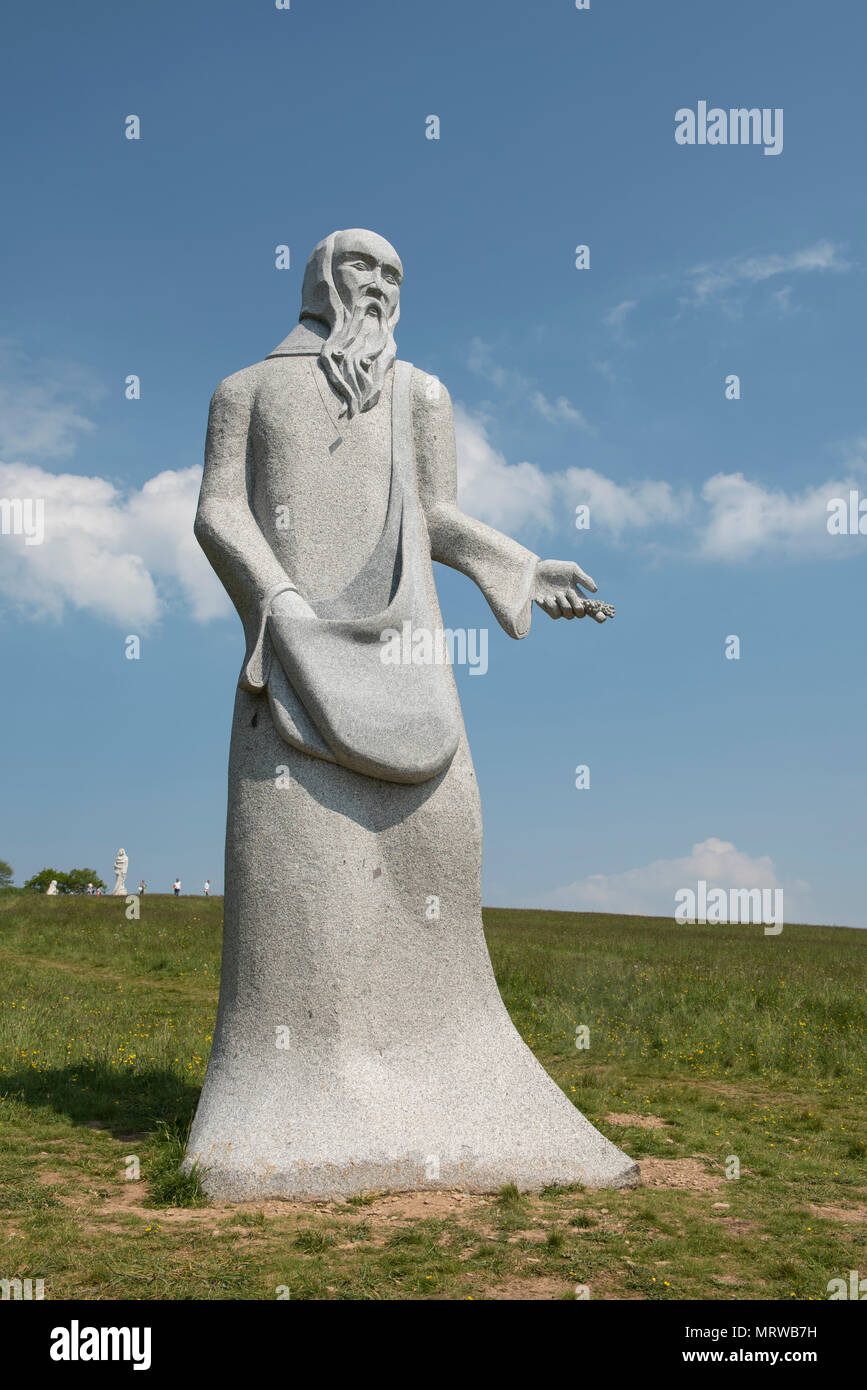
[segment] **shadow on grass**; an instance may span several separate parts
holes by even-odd
[[[74,1123],[105,1129],[116,1136],[132,1132],[149,1132],[161,1122],[184,1130],[189,1126],[202,1088],[187,1083],[170,1071],[155,1069],[129,1073],[102,1065],[82,1064],[60,1068],[22,1071],[3,1077],[1,1094],[16,1098],[30,1107],[46,1109],[65,1116]]]

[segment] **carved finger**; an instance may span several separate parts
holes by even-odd
[[[567,597],[571,605],[573,616],[579,618],[584,618],[586,611],[584,600],[580,594],[574,589],[567,589]]]
[[[557,600],[561,615],[571,621],[575,616],[572,604],[568,597],[559,595]]]
[[[574,564],[573,569],[574,571],[572,581],[573,585],[578,584],[592,592],[596,592],[598,587],[594,580],[588,575],[578,566]]]

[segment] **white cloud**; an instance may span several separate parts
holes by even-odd
[[[693,504],[688,488],[677,494],[666,481],[646,480],[635,483],[619,484],[592,469],[570,468],[555,476],[555,487],[571,513],[579,502],[589,504],[592,525],[600,525],[618,537],[625,529],[641,529],[651,526],[678,524],[687,519]]]
[[[526,399],[535,410],[551,423],[567,423],[589,430],[590,426],[583,413],[562,395],[552,402],[543,392],[534,388],[531,380],[519,372],[505,368],[494,360],[490,347],[478,337],[472,340],[468,364],[470,369],[490,382],[498,389]]]
[[[194,618],[201,622],[231,611],[226,597],[192,535],[192,529],[202,468],[163,472],[126,497],[107,479],[71,474],[52,474],[34,465],[0,464],[0,497],[44,499],[44,543],[28,546],[21,535],[0,535],[0,594],[13,605],[40,617],[61,618],[68,606],[135,629],[152,625],[178,595],[186,602]]]
[[[745,478],[742,473],[714,475],[703,484],[701,495],[707,511],[698,534],[700,554],[710,559],[733,560],[761,554],[788,552],[799,555],[822,553],[840,558],[863,545],[862,537],[830,535],[827,528],[829,500],[836,498],[848,500],[850,490],[858,490],[859,475],[862,488],[866,470],[856,462],[849,477],[839,481],[830,480],[821,485],[795,493],[769,488]]]
[[[589,428],[588,422],[581,411],[572,406],[567,397],[561,396],[555,401],[550,401],[541,391],[535,391],[531,394],[530,401],[533,407],[546,419],[553,423],[561,422],[577,424],[583,428]]]
[[[204,622],[232,612],[230,602],[194,536],[193,527],[202,475],[202,466],[192,466],[183,470],[167,470],[148,480],[140,490],[132,494],[127,504],[128,542],[137,548],[144,562],[157,578],[174,587],[179,587],[191,610],[193,619]]]
[[[456,403],[455,423],[458,458],[459,501],[463,509],[469,514],[507,531],[526,525],[549,529],[555,525],[554,486],[551,477],[529,461],[512,466],[490,443],[484,422]]]
[[[65,457],[73,452],[80,436],[97,428],[77,407],[57,399],[52,387],[35,385],[12,386],[0,385],[0,454],[48,457]]]
[[[34,359],[9,340],[0,340],[0,457],[63,458],[73,453],[81,436],[91,433],[96,427],[83,411],[82,404],[95,404],[106,395],[105,387],[88,372],[72,364],[45,358]]]
[[[642,867],[611,875],[594,874],[547,894],[542,906],[575,911],[592,911],[673,917],[676,907],[675,895],[680,889],[695,888],[699,880],[704,880],[708,886],[725,889],[783,888],[786,920],[804,920],[809,885],[800,880],[787,884],[780,881],[774,863],[768,856],[752,857],[729,842],[711,837],[692,846],[691,854],[680,858],[656,860]]]
[[[788,313],[792,310],[791,299],[793,288],[791,285],[785,285],[773,293],[773,297],[779,308],[782,313]]]
[[[456,404],[455,413],[460,504],[468,514],[507,531],[518,527],[552,530],[571,525],[576,504],[590,505],[592,525],[599,525],[618,536],[626,529],[673,523],[684,520],[692,503],[688,491],[678,496],[667,482],[647,480],[636,483],[618,484],[592,469],[573,468],[548,474],[527,461],[512,466],[490,443],[485,422]]]
[[[622,301],[611,309],[604,317],[603,321],[608,326],[615,329],[622,327],[627,317],[637,306],[638,301],[626,299]]]
[[[500,389],[507,389],[511,383],[518,382],[522,388],[528,384],[525,378],[518,373],[506,369],[494,361],[490,347],[479,338],[474,338],[471,343],[470,354],[468,364],[471,370],[482,376]]]
[[[828,503],[836,497],[847,501],[851,490],[865,496],[867,440],[859,440],[844,472],[820,485],[792,493],[745,478],[743,473],[717,474],[703,482],[697,497],[689,487],[677,489],[664,480],[646,479],[619,483],[590,468],[575,467],[548,473],[529,461],[513,465],[490,443],[486,420],[457,405],[455,409],[460,504],[469,514],[503,530],[556,531],[570,528],[576,505],[589,505],[591,525],[618,539],[626,532],[654,530],[653,545],[658,545],[662,528],[679,529],[678,548],[681,557],[728,562],[774,554],[844,558],[864,548],[867,537],[830,535],[828,531]]]
[[[183,605],[197,622],[229,614],[230,603],[201,552],[192,530],[202,469],[166,470],[127,494],[102,477],[51,473],[35,465],[0,463],[0,498],[44,499],[46,536],[42,545],[26,545],[24,536],[0,535],[0,596],[26,612],[60,619],[69,606],[136,629],[155,623],[166,610]],[[530,461],[511,464],[490,442],[486,420],[455,406],[460,502],[466,512],[510,534],[571,531],[576,505],[589,505],[592,525],[613,538],[653,530],[651,543],[658,547],[662,530],[668,527],[683,557],[728,562],[776,553],[840,558],[863,551],[867,537],[832,536],[827,532],[828,501],[864,487],[867,471],[862,440],[839,479],[794,494],[749,480],[742,474],[717,474],[704,483],[698,496],[657,479],[619,483],[588,467],[546,472]]]
[[[839,247],[828,241],[822,241],[812,247],[791,253],[733,257],[725,261],[697,266],[688,272],[694,303],[701,304],[724,297],[727,292],[737,287],[760,283],[779,275],[826,271],[843,272],[852,269],[851,264],[841,256]]]

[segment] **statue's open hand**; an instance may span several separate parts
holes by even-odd
[[[580,591],[581,587],[596,593],[597,586],[593,579],[572,561],[544,560],[537,563],[532,599],[552,618],[583,618],[586,614],[601,623],[614,614],[611,606],[588,598]]]

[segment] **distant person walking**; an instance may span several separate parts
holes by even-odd
[[[176,897],[180,895],[181,891],[181,881],[179,877],[175,881],[173,887],[174,894]]]
[[[87,895],[93,895],[94,890],[92,882],[88,882],[86,890]]]
[[[210,879],[206,879],[204,883],[203,890],[203,895],[209,898],[210,894]]]
[[[139,890],[139,895],[144,897],[146,890],[146,882],[142,879],[140,883]]]

